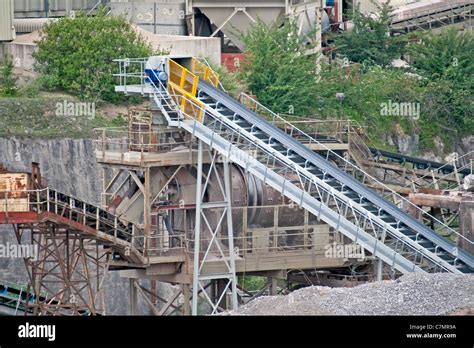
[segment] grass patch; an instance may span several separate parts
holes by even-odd
[[[65,116],[57,113],[57,105],[65,100],[69,102],[78,102],[74,98],[61,96],[45,97],[39,96],[34,98],[22,97],[8,97],[0,98],[0,137],[18,137],[48,139],[55,138],[89,138],[93,136],[93,129],[99,127],[115,127],[128,125],[125,115],[119,115],[112,118],[101,115],[100,108],[96,108],[95,117],[83,116]]]

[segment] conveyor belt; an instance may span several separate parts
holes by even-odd
[[[462,177],[466,176],[470,174],[470,169],[465,168],[458,170],[452,165],[423,159],[391,152],[379,149],[373,148],[369,148],[374,156],[375,157],[384,157],[389,159],[400,164],[407,163],[413,165],[413,168],[422,169],[432,169],[438,171],[442,174],[449,174],[457,171]]]
[[[473,257],[464,251],[458,249],[451,243],[373,191],[297,141],[223,92],[205,82],[201,81],[198,88],[199,99],[207,105],[233,121],[241,128],[245,129],[265,142],[267,142],[281,153],[291,155],[293,162],[310,168],[311,173],[324,177],[325,181],[356,203],[362,203],[368,211],[375,213],[388,224],[394,226],[402,233],[415,239],[421,245],[432,250],[442,258],[453,264],[461,261],[465,265],[458,267],[466,271],[474,266]]]
[[[296,133],[304,135],[312,143],[319,143],[292,125],[293,134],[287,134],[223,92],[200,79],[192,93],[186,92],[174,82],[167,88],[162,85],[157,86],[149,82],[142,85],[127,85],[124,77],[116,90],[150,96],[166,118],[170,126],[184,129],[215,151],[241,167],[336,230],[363,247],[373,255],[402,273],[415,272],[435,272],[472,273],[474,265],[473,257],[414,218],[308,148],[302,143],[292,137]],[[435,228],[446,233],[457,233],[433,217],[429,216],[435,223]],[[182,66],[183,76],[187,74]],[[473,243],[460,235],[468,243]]]

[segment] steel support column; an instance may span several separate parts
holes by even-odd
[[[205,182],[203,184],[203,143],[199,140],[198,149],[197,182],[196,195],[196,217],[194,239],[193,289],[192,306],[192,315],[198,315],[198,294],[201,289],[203,297],[212,308],[211,314],[214,314],[223,308],[219,305],[225,302],[225,297],[230,290],[231,294],[231,305],[232,309],[236,309],[238,305],[237,298],[237,280],[235,268],[235,255],[233,237],[231,203],[230,170],[227,158],[224,164],[224,182],[223,186],[215,166],[217,153],[211,156],[212,160],[206,176]],[[221,190],[223,198],[222,202],[203,202],[203,198],[210,180],[210,177],[214,174]],[[204,266],[208,261],[211,254],[219,259],[225,264],[227,271],[223,273],[217,274],[205,272]],[[218,280],[225,281],[224,285],[214,301],[204,290],[205,284],[206,283]],[[205,213],[210,208],[220,212],[217,225],[215,228],[211,226]],[[226,218],[227,223],[225,227],[227,230],[227,246],[222,244],[219,235],[223,238],[224,234],[223,219]],[[208,242],[203,235],[202,231],[208,231],[210,238]]]

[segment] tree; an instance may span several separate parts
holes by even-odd
[[[474,65],[472,61],[472,52],[474,52],[474,34],[468,31],[460,32],[455,29],[446,29],[439,33],[428,33],[421,35],[420,40],[409,44],[408,50],[414,71],[424,77],[423,83],[426,87],[425,104],[429,110],[428,114],[438,129],[455,129],[461,134],[472,134],[474,130],[474,106],[472,99],[474,84],[472,77],[474,72]],[[443,130],[438,131],[442,134]]]
[[[34,55],[37,70],[44,75],[47,87],[66,91],[78,96],[82,99],[116,101],[125,99],[123,95],[114,92],[114,87],[116,80],[113,74],[118,67],[113,63],[113,59],[126,58],[149,57],[152,53],[152,49],[133,29],[129,23],[124,17],[108,16],[104,8],[94,17],[81,14],[75,18],[64,18],[48,24],[43,30],[43,37],[38,43],[38,51]]]
[[[314,57],[305,56],[305,48],[303,39],[298,36],[295,23],[287,22],[282,28],[275,25],[267,26],[263,21],[258,20],[251,30],[242,36],[245,47],[245,59],[242,65],[243,70],[242,77],[250,89],[257,97],[260,102],[276,112],[289,114],[306,115],[310,114],[315,104],[314,91],[316,84],[316,62]]]
[[[435,33],[429,32],[421,36],[419,40],[408,45],[408,51],[412,65],[418,73],[429,79],[434,80],[441,78],[457,82],[463,84],[470,82],[472,84],[472,77],[474,73],[474,65],[472,62],[472,55],[474,51],[474,33],[466,31],[462,32],[452,28],[443,30],[441,33]]]
[[[6,55],[4,58],[4,64],[0,68],[0,95],[11,97],[16,96],[17,92],[16,83],[16,79],[13,72],[14,70],[14,65],[12,60],[10,56]]]
[[[388,2],[376,5],[378,9],[378,15],[374,15],[370,14],[366,15],[361,13],[359,7],[355,9],[354,14],[350,16],[354,24],[353,31],[343,33],[335,38],[335,42],[338,52],[351,61],[357,63],[362,63],[366,65],[375,65],[386,66],[390,64],[392,60],[400,56],[403,47],[406,39],[389,36],[391,19],[392,8],[389,1]]]

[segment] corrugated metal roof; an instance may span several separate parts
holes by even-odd
[[[15,34],[13,27],[13,0],[0,0],[0,41],[13,41]]]

